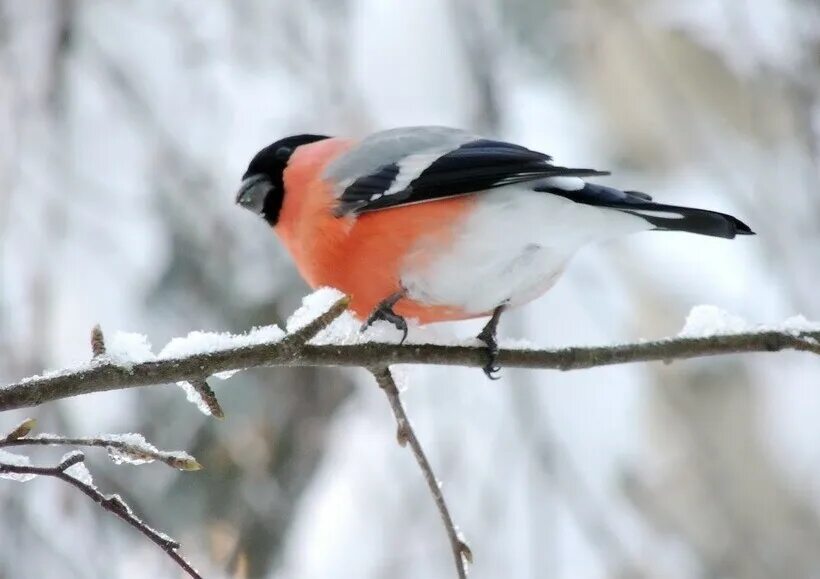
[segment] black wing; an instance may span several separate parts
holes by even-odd
[[[350,183],[340,195],[337,214],[359,213],[403,205],[436,200],[485,190],[507,185],[554,177],[606,175],[610,173],[587,169],[569,168],[552,165],[550,156],[510,143],[486,139],[475,139],[443,155],[435,152],[415,152],[393,163],[381,166],[375,171]]]

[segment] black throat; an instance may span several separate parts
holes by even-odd
[[[243,180],[254,175],[264,175],[272,186],[265,198],[261,215],[271,226],[275,226],[278,220],[286,191],[284,185],[283,174],[288,164],[289,159],[297,147],[329,138],[322,135],[302,134],[283,138],[269,145],[258,152],[251,161],[246,172],[243,176]]]

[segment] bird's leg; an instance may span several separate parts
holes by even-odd
[[[506,310],[508,304],[504,303],[495,308],[489,321],[478,335],[477,339],[483,341],[487,346],[489,360],[486,366],[482,368],[487,377],[493,380],[498,379],[494,374],[500,371],[500,367],[497,363],[498,355],[497,330],[501,314]]]
[[[392,294],[380,302],[362,325],[360,331],[365,330],[379,320],[383,320],[392,324],[403,333],[400,345],[404,342],[408,334],[408,327],[405,319],[401,316],[395,313],[392,308],[399,300],[406,296],[406,291],[403,287],[401,290]]]

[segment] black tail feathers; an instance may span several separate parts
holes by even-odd
[[[641,217],[654,226],[655,230],[670,231],[681,231],[710,236],[731,239],[738,235],[755,235],[747,225],[731,215],[707,210],[655,203],[649,195],[635,191],[622,191],[618,189],[590,183],[586,183],[582,189],[564,189],[552,184],[536,187],[536,190],[559,195],[580,203],[615,209]]]
[[[708,210],[647,202],[630,204],[629,208],[618,209],[639,216],[654,226],[655,230],[670,231],[681,231],[722,238],[731,239],[738,235],[755,235],[749,226],[731,215]]]

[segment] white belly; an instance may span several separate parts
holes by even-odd
[[[449,249],[439,255],[432,255],[440,246],[422,242],[415,248],[402,273],[402,283],[411,298],[422,303],[456,307],[474,315],[489,312],[499,305],[506,303],[513,307],[531,301],[549,289],[557,280],[567,261],[578,248],[586,243],[649,228],[644,220],[624,213],[580,204],[558,196],[533,191],[521,184],[481,193],[476,210],[459,226]]]

